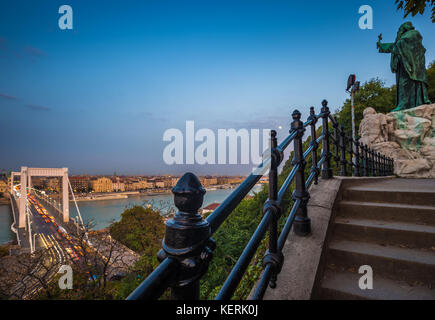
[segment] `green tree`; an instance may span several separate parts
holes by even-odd
[[[163,219],[158,211],[149,206],[145,208],[141,206],[136,206],[127,209],[122,213],[120,221],[112,223],[110,227],[110,233],[112,237],[131,249],[141,254],[141,258],[138,261],[132,268],[132,272],[125,277],[117,286],[117,290],[115,297],[119,299],[125,299],[159,264],[157,258],[157,254],[161,247],[165,231],[165,227]]]
[[[433,104],[434,102],[435,104],[435,59],[429,66],[428,70],[427,68],[428,82],[428,92],[429,98]]]
[[[410,13],[413,17],[414,16],[419,13],[419,14],[423,14],[427,6],[431,7],[432,13],[431,18],[432,22],[435,22],[435,0],[394,0],[397,5],[397,9],[403,9],[404,11],[404,18],[406,18]]]
[[[359,125],[363,117],[363,112],[365,108],[370,107],[374,108],[376,112],[387,113],[391,111],[394,108],[396,91],[395,86],[390,87],[385,87],[385,83],[378,78],[374,78],[366,82],[361,86],[359,91],[355,95],[354,99],[355,111],[355,123],[356,133],[358,133]],[[346,99],[343,106],[341,107],[336,115],[340,123],[344,126],[346,133],[351,133],[351,103],[350,99]]]
[[[161,248],[161,242],[164,236],[164,232],[165,228],[163,220],[158,211],[155,210],[151,207],[134,206],[134,207],[126,209],[121,215],[121,221],[110,224],[110,232],[111,236],[133,250],[141,254],[146,254],[156,247]]]

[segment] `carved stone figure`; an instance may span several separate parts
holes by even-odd
[[[395,162],[395,174],[403,177],[426,178],[435,178],[435,104],[431,104],[396,112],[392,112],[386,115],[380,113],[376,113],[373,108],[366,108],[363,113],[364,117],[360,125],[359,133],[361,137],[360,141],[376,151],[380,152],[388,157],[394,158]]]
[[[392,118],[386,115],[376,112],[373,108],[369,107],[363,111],[363,118],[361,122],[359,127],[359,131],[361,138],[361,142],[365,144],[372,144],[377,143],[384,142],[388,141],[388,124],[392,122]],[[361,134],[364,133],[364,135]]]

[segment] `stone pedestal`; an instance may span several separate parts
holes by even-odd
[[[360,124],[359,133],[361,137],[360,141],[377,151],[395,159],[395,167],[394,172],[399,176],[413,178],[435,178],[435,104],[429,105],[422,105],[418,107],[402,111],[394,112],[387,114],[378,113],[372,108],[365,108],[363,115],[364,117]]]

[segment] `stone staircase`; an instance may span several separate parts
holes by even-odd
[[[336,203],[334,215],[328,236],[327,246],[323,254],[323,268],[319,269],[318,280],[312,298],[317,299],[435,299],[435,179],[392,179],[376,182],[368,182],[344,188],[340,200]],[[357,273],[361,265],[370,265],[373,271],[373,289],[360,289],[358,283],[363,274]]]

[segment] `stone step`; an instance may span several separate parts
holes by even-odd
[[[387,203],[383,202],[379,203],[374,202],[350,201],[343,200],[338,203],[338,210],[337,217],[372,219],[378,220],[404,222],[408,222],[420,224],[425,224],[435,226],[435,206],[430,206],[414,205],[395,203]]]
[[[357,272],[361,265],[367,265],[371,266],[374,274],[387,278],[397,280],[402,280],[412,285],[418,283],[435,286],[435,250],[411,249],[392,246],[383,246],[377,244],[353,241],[340,240],[338,241],[332,241],[329,246],[326,262],[328,266],[350,271]]]
[[[435,190],[425,189],[426,190],[418,189],[412,189],[412,185],[409,189],[399,188],[395,188],[391,186],[387,188],[369,186],[360,186],[356,187],[350,187],[345,189],[343,193],[343,199],[346,200],[366,202],[397,203],[430,206],[435,207]]]
[[[363,242],[376,243],[382,245],[390,245],[403,246],[408,248],[435,249],[435,226],[423,225],[399,222],[376,220],[365,219],[345,218],[337,217],[333,226],[333,232],[332,239],[341,240],[361,241]]]
[[[362,274],[347,272],[339,272],[331,270],[326,270],[322,279],[318,293],[314,298],[317,299],[341,299],[339,300],[360,299],[389,300],[435,300],[435,290],[423,285],[416,285],[412,286],[405,282],[388,279],[375,274],[373,277],[373,289],[367,289],[363,290],[358,287],[359,280]]]

